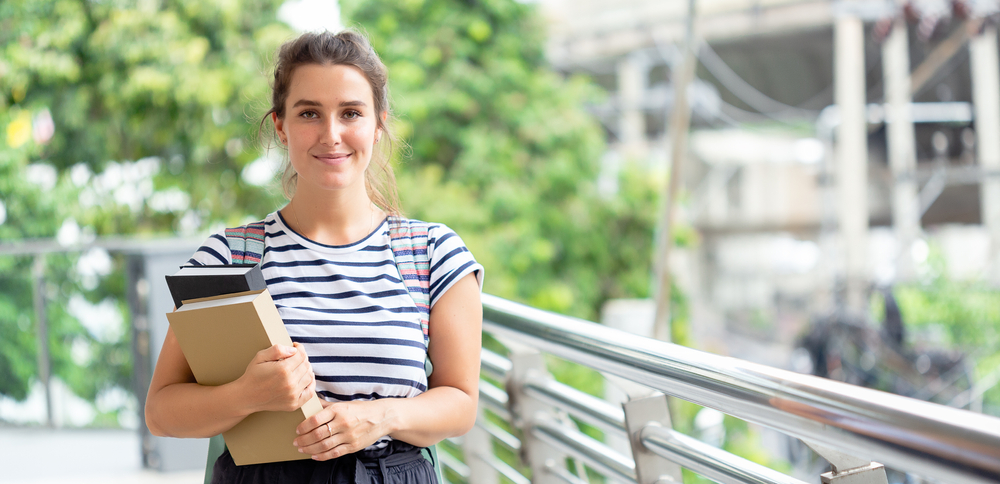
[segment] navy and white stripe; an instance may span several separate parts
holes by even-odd
[[[344,246],[324,245],[305,238],[288,227],[276,211],[265,218],[265,246],[261,267],[269,290],[292,340],[304,344],[317,379],[317,392],[328,401],[366,400],[417,396],[428,388],[424,367],[426,352],[419,311],[401,279],[390,248],[389,226],[385,221],[363,240]],[[417,222],[427,225],[430,260],[430,309],[452,285],[466,275],[474,272],[482,286],[483,270],[458,236],[445,225]],[[194,266],[230,263],[230,251],[223,231],[210,237],[188,262]],[[384,447],[387,437],[376,444]]]

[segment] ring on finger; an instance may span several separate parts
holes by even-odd
[[[326,427],[328,430],[329,434],[328,438],[332,437],[333,433],[331,428],[329,422],[326,423]]]

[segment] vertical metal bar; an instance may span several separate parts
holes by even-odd
[[[671,145],[671,163],[667,192],[661,207],[661,215],[657,237],[654,282],[655,311],[653,333],[655,338],[664,341],[671,341],[671,296],[670,253],[675,212],[675,204],[681,181],[683,163],[686,156],[687,142],[690,125],[690,109],[686,94],[687,88],[695,76],[696,61],[694,39],[694,23],[696,0],[689,0],[686,24],[683,63],[673,80],[674,102],[672,109],[668,135]]]
[[[535,350],[520,349],[511,351],[512,370],[507,383],[510,409],[514,425],[522,430],[522,438],[521,459],[531,468],[534,484],[546,484],[561,483],[560,479],[546,469],[547,462],[551,461],[563,466],[567,455],[548,443],[538,438],[531,430],[537,414],[543,413],[551,414],[552,410],[550,406],[528,395],[525,389],[525,383],[531,373],[546,373],[544,360],[541,354]]]
[[[849,309],[859,311],[863,309],[866,280],[866,261],[868,218],[867,187],[867,144],[864,34],[862,21],[859,17],[845,12],[837,18],[835,24],[835,98],[841,118],[837,131],[836,164],[839,225],[845,258],[845,272],[846,304]]]
[[[142,412],[145,407],[147,393],[151,380],[152,366],[150,342],[150,323],[148,315],[149,282],[145,274],[145,256],[141,254],[130,254],[126,260],[126,298],[131,318],[131,339],[133,368],[132,377],[133,391],[138,401],[138,407]],[[139,420],[139,433],[141,441],[143,467],[148,468],[155,467],[155,457],[150,457],[154,452],[153,438],[143,418]]]
[[[683,483],[681,466],[664,458],[650,451],[642,441],[642,431],[648,425],[659,425],[665,428],[672,428],[666,396],[661,393],[649,397],[631,400],[623,405],[627,429],[636,471],[636,480],[638,484],[661,484],[666,482]]]
[[[985,175],[981,183],[981,219],[990,236],[990,251],[987,263],[987,278],[995,284],[1000,285],[1000,136],[1000,80],[996,26],[986,26],[983,32],[970,40],[970,51],[975,117],[976,147],[978,161]]]
[[[463,439],[462,451],[469,470],[468,483],[473,484],[499,484],[499,479],[497,471],[479,456],[494,454],[491,436],[481,425],[477,424],[467,433]],[[477,419],[481,424],[486,422],[482,406],[477,411]]]
[[[894,180],[892,191],[892,210],[893,224],[898,250],[896,266],[896,280],[909,281],[915,275],[911,247],[919,234],[920,226],[917,197],[917,186],[915,178],[916,158],[915,137],[911,109],[911,85],[907,26],[904,19],[899,18],[894,21],[892,29],[882,48],[882,58],[888,108],[888,156]]]
[[[45,280],[46,258],[45,254],[35,254],[32,272],[34,286],[33,302],[36,319],[36,335],[38,347],[38,358],[39,378],[45,390],[46,414],[46,426],[54,427],[54,418],[51,385],[51,372],[49,339],[47,323]]]

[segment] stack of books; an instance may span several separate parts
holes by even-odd
[[[167,315],[170,326],[198,383],[204,385],[221,385],[238,379],[258,352],[276,344],[293,346],[267,288],[259,266],[229,266],[182,267],[176,274],[165,276],[177,309]],[[265,411],[252,414],[222,435],[237,465],[305,459],[311,456],[299,452],[291,443],[296,437],[295,429],[303,420],[321,411],[322,405],[314,394],[299,410],[288,412]]]

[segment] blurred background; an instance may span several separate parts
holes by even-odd
[[[396,132],[405,142],[394,160],[404,211],[409,217],[446,223],[459,233],[488,272],[484,292],[708,351],[1000,416],[1000,89],[996,27],[1000,9],[995,0],[475,0],[137,0],[1,0],[0,19],[0,482],[105,482],[117,475],[124,482],[201,482],[204,448],[148,435],[141,420],[145,392],[170,308],[162,281],[213,231],[259,219],[285,204],[275,173],[283,157],[261,116],[267,109],[270,74],[277,47],[301,31],[350,27],[365,31],[389,68]],[[788,473],[808,463],[803,450],[764,430],[682,401],[672,408],[678,430]],[[557,377],[597,396],[615,391],[593,372],[566,364]],[[80,451],[60,460],[50,456],[67,445]]]

